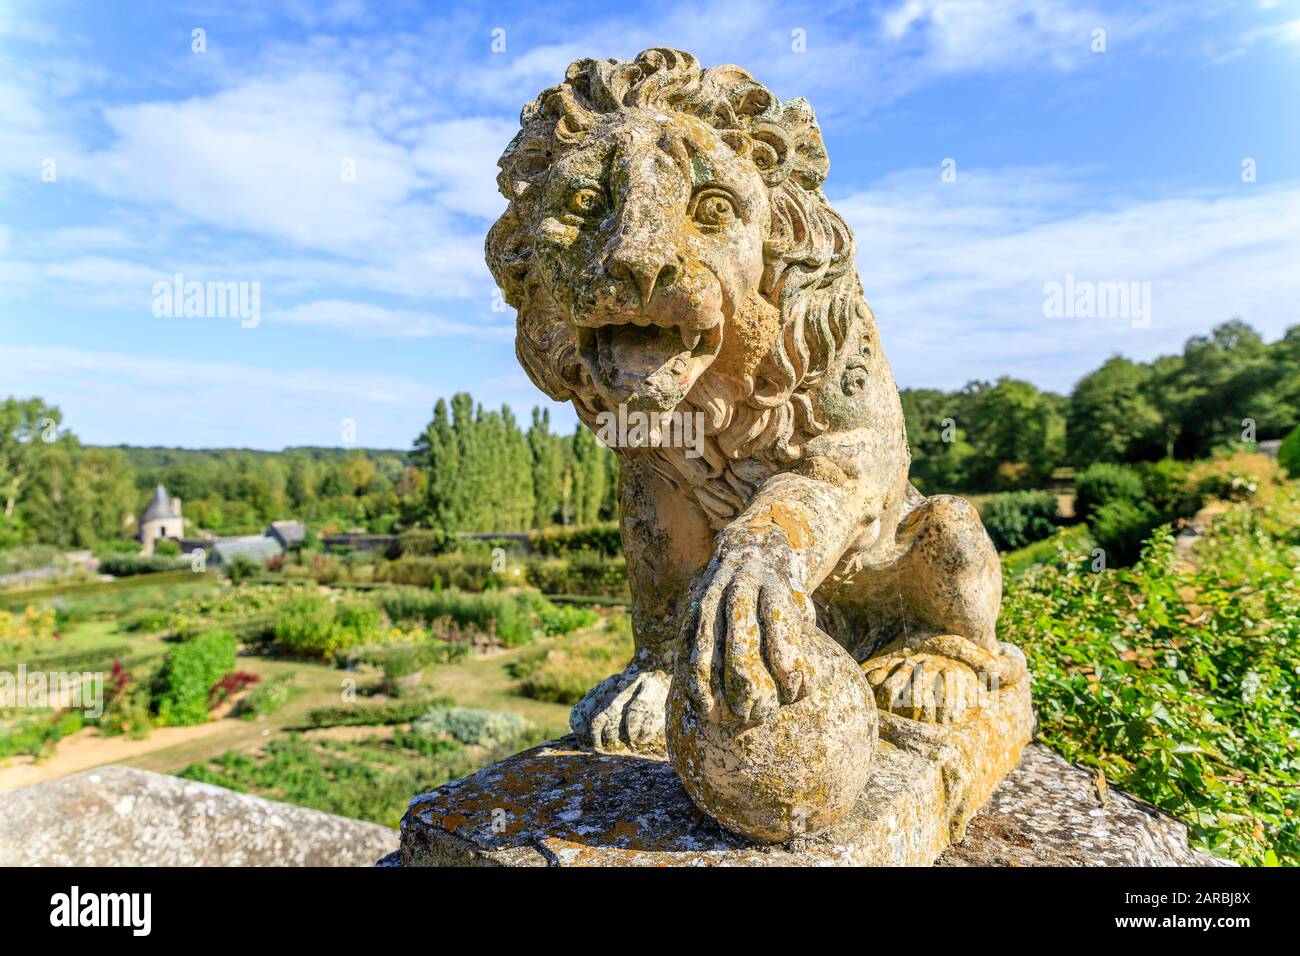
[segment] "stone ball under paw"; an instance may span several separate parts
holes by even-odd
[[[669,758],[683,786],[697,807],[732,832],[758,842],[776,843],[825,830],[848,814],[866,785],[878,734],[878,719],[873,696],[857,664],[846,651],[819,630],[806,631],[804,652],[814,676],[811,689],[801,700],[779,707],[774,716],[748,726],[730,718],[711,723],[698,714],[685,691],[689,654],[680,654],[668,700],[666,739]]]

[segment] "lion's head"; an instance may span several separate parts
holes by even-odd
[[[708,432],[736,436],[714,448],[715,458],[768,452],[787,461],[799,454],[795,434],[823,429],[807,394],[831,366],[855,316],[870,321],[857,284],[852,233],[820,192],[829,164],[812,108],[801,98],[782,103],[745,71],[732,65],[703,69],[689,53],[651,48],[631,62],[580,60],[570,65],[564,82],[545,91],[521,111],[521,130],[501,157],[498,183],[510,206],[489,233],[486,258],[508,302],[519,310],[517,352],[533,381],[555,400],[574,400],[582,417],[617,405],[664,412],[685,401],[709,413]],[[737,315],[757,299],[776,318],[768,332],[737,346],[750,360],[717,362]]]

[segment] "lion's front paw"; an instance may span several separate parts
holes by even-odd
[[[979,678],[970,666],[945,656],[922,652],[918,653],[900,650],[869,660],[862,666],[863,672],[874,693],[878,707],[896,715],[929,723],[948,724],[960,722],[975,705],[979,689]]]
[[[660,754],[665,753],[665,713],[670,677],[666,671],[655,669],[642,669],[634,662],[623,671],[608,678],[589,691],[570,713],[570,727],[583,743],[603,752],[626,752]]]
[[[778,548],[726,551],[714,560],[697,582],[683,627],[682,653],[687,655],[687,695],[698,712],[711,721],[737,719],[743,723],[759,722],[775,714],[778,707],[799,700],[809,692],[814,675],[802,649],[804,629],[816,620],[809,598],[793,585],[787,556]]]

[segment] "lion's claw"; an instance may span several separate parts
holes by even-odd
[[[953,659],[929,653],[908,653],[904,651],[886,654],[868,661],[863,667],[864,676],[873,689],[878,707],[896,715],[929,723],[948,724],[960,722],[974,705],[979,691],[978,677],[969,666]]]
[[[683,652],[689,656],[687,692],[696,710],[711,721],[734,719],[749,725],[772,717],[780,706],[802,699],[811,689],[812,673],[802,651],[802,635],[809,616],[800,607],[812,607],[805,596],[796,592],[788,574],[779,573],[785,564],[769,553],[749,549],[735,556],[720,555],[697,583],[683,628]]]
[[[670,677],[666,671],[657,669],[642,669],[634,662],[623,671],[604,680],[589,692],[570,712],[570,727],[581,742],[603,752],[665,753],[665,713]]]

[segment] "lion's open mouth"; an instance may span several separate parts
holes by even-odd
[[[623,404],[633,409],[669,410],[680,403],[703,371],[710,365],[720,349],[722,336],[721,323],[716,323],[705,330],[673,325],[610,324],[596,328],[578,327],[577,332],[581,356],[592,378],[614,404]]]

